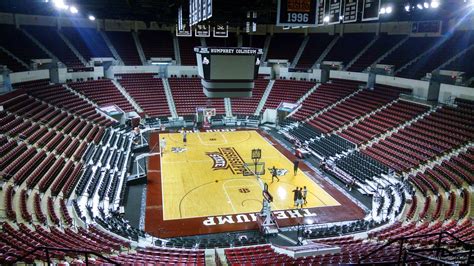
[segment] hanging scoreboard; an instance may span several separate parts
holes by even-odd
[[[358,7],[358,0],[344,0],[343,20],[344,23],[348,23],[355,22],[357,21]]]
[[[277,21],[276,26],[316,26],[317,20],[316,18],[317,14],[316,8],[317,4],[317,0],[278,0],[277,17]]]
[[[377,20],[379,19],[379,13],[381,2],[381,0],[364,0],[363,2],[362,21],[366,21]]]

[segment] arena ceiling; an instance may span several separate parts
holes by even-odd
[[[97,18],[144,20],[148,22],[153,21],[165,24],[171,24],[176,23],[177,17],[177,10],[180,5],[187,6],[189,0],[64,0],[69,4],[73,4],[77,6],[81,12],[93,13]],[[274,24],[276,20],[276,12],[277,0],[214,0],[213,16],[212,21],[219,22],[227,22],[233,26],[244,26],[246,19],[246,13],[249,11],[256,11],[258,15],[257,23],[262,24]],[[427,10],[421,11],[417,10],[408,13],[404,11],[404,6],[409,2],[413,4],[433,1],[431,0],[382,0],[382,4],[390,4],[395,7],[392,15],[381,19],[385,21],[397,21],[412,20],[447,19],[456,16],[462,16],[466,5],[465,1],[472,1],[470,0],[440,0],[441,6],[435,10]],[[58,15],[58,12],[47,2],[53,0],[0,0],[0,12],[7,12],[28,14],[49,15]]]

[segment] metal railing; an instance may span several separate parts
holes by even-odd
[[[15,263],[24,261],[24,259],[30,255],[31,255],[37,251],[44,251],[46,256],[46,262],[48,266],[51,265],[51,257],[50,252],[52,251],[56,251],[67,252],[68,254],[73,253],[80,254],[85,256],[85,261],[84,261],[86,265],[90,265],[89,263],[89,259],[90,255],[93,255],[98,257],[110,263],[115,265],[119,265],[120,264],[108,258],[97,252],[91,250],[87,250],[73,249],[53,247],[43,246],[39,246],[21,256],[13,255],[14,254],[11,255],[17,257],[17,259],[9,264],[13,265]]]
[[[440,231],[442,232],[409,236],[407,237],[401,237],[390,240],[385,244],[363,256],[359,259],[358,264],[363,264],[363,262],[378,252],[395,243],[399,243],[398,261],[389,262],[383,262],[386,263],[397,263],[397,264],[414,261],[415,260],[409,260],[408,256],[420,251],[436,251],[435,257],[432,257],[420,254],[416,254],[415,256],[418,257],[423,260],[433,259],[444,261],[439,259],[440,255],[444,255],[444,252],[451,252],[447,249],[442,247],[442,241],[444,237],[449,237],[455,240],[459,244],[465,248],[468,255],[467,261],[471,261],[472,255],[473,245],[465,242],[461,240],[452,234],[446,231]],[[412,249],[404,248],[405,243],[410,239],[423,238],[429,238],[431,237],[438,237],[435,247],[422,249]],[[375,262],[370,262],[371,265]],[[432,262],[436,262],[435,260]]]

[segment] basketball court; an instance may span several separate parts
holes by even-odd
[[[162,156],[149,157],[147,183],[147,199],[145,223],[145,230],[153,235],[162,237],[179,236],[252,229],[258,229],[255,213],[261,212],[262,206],[264,183],[268,184],[268,190],[273,198],[271,206],[280,226],[296,225],[308,219],[313,223],[359,219],[364,216],[363,210],[302,162],[296,176],[293,172],[293,161],[295,157],[263,131],[251,130],[210,130],[198,132],[188,132],[186,146],[181,133],[157,132],[151,133],[149,143],[151,152],[160,152],[160,139],[165,138],[166,147]],[[307,203],[301,210],[294,207],[293,189],[304,186],[308,187]],[[261,159],[255,170],[252,159],[252,149],[261,149]],[[270,169],[274,166],[278,169],[279,181],[273,180]],[[262,174],[256,178],[255,172]]]
[[[254,147],[261,149],[262,157],[260,161],[265,164],[266,171],[260,178],[268,184],[268,190],[273,195],[272,210],[281,210],[294,208],[293,191],[296,187],[306,186],[308,190],[307,203],[305,207],[312,208],[340,205],[339,203],[302,171],[298,171],[296,177],[293,172],[293,162],[279,152],[268,139],[263,138],[257,131],[235,131],[231,132],[200,132],[187,134],[187,143],[185,147],[180,133],[172,133],[160,134],[160,139],[164,137],[166,141],[166,150],[161,159],[162,188],[164,220],[258,212],[262,207],[262,183],[253,175],[243,176],[244,164],[252,162],[251,151]],[[275,178],[273,183],[269,168],[275,166],[281,175],[279,183]]]

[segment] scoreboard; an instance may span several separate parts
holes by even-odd
[[[365,21],[378,20],[381,4],[381,0],[278,0],[276,25],[286,27],[315,27],[319,26],[343,23],[350,23],[360,21],[358,20]]]
[[[228,97],[233,98],[251,97],[254,86],[254,81],[257,77],[260,64],[260,59],[263,52],[262,48],[240,47],[195,47],[194,50],[196,54],[198,73],[201,79],[201,83],[203,87],[203,91],[208,98],[224,98]]]
[[[317,14],[316,10],[317,4],[317,0],[279,0],[278,2],[277,15],[277,26],[316,26],[316,18]]]

